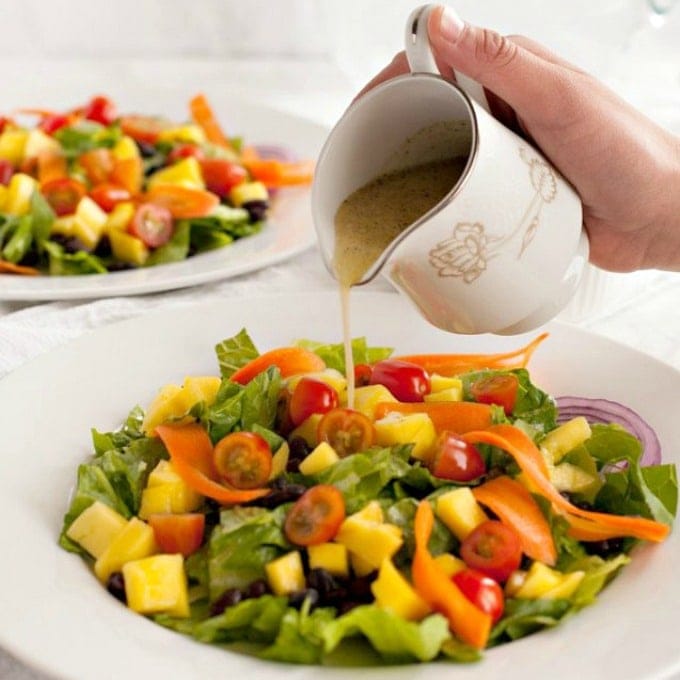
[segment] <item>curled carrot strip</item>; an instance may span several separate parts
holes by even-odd
[[[238,370],[230,377],[232,381],[244,385],[271,366],[277,366],[283,378],[300,373],[313,372],[322,370],[326,367],[325,363],[317,354],[301,347],[283,347],[272,350],[260,355]]]
[[[35,276],[39,274],[39,270],[32,267],[15,264],[4,260],[0,260],[0,273],[14,274],[18,275]]]
[[[416,402],[412,403],[396,402],[381,402],[376,405],[375,419],[379,419],[391,412],[396,412],[404,414],[417,413],[426,413],[431,419],[437,432],[449,431],[461,434],[471,431],[486,429],[492,424],[491,409],[489,405],[472,402]]]
[[[192,118],[203,130],[208,140],[214,144],[227,148],[231,148],[231,145],[227,137],[222,130],[218,121],[205,95],[199,94],[192,98],[190,102],[190,111]]]

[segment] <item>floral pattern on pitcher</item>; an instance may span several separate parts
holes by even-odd
[[[439,242],[429,253],[429,261],[440,277],[461,277],[465,283],[472,283],[486,270],[488,262],[499,254],[506,244],[514,239],[521,233],[522,238],[517,257],[521,258],[535,236],[540,226],[542,209],[544,205],[552,202],[557,196],[557,180],[553,168],[545,161],[535,155],[531,155],[526,147],[520,147],[519,152],[521,158],[529,166],[529,179],[535,191],[534,195],[516,228],[504,236],[490,236],[481,222],[458,222],[455,226],[451,237]]]

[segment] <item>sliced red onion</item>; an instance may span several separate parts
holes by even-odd
[[[264,159],[274,159],[286,162],[291,162],[297,160],[297,156],[290,150],[284,147],[271,144],[262,144],[260,145],[255,145],[255,148],[260,157]]]
[[[659,464],[661,460],[661,447],[659,439],[652,427],[636,412],[629,407],[617,402],[609,400],[570,396],[561,396],[556,399],[558,410],[558,425],[577,416],[584,416],[589,423],[606,424],[616,423],[622,426],[629,432],[641,441],[643,452],[640,464],[644,466]]]

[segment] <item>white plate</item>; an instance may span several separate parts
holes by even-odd
[[[54,300],[99,298],[149,293],[182,288],[232,277],[259,269],[297,255],[314,244],[316,239],[311,219],[310,188],[281,190],[273,200],[268,220],[261,232],[253,236],[237,240],[230,246],[189,258],[181,262],[107,274],[60,277],[41,276],[29,277],[0,274],[0,300]],[[228,117],[230,128],[240,133],[248,144],[277,144],[288,148],[301,158],[316,158],[327,133],[323,126],[293,115],[243,100],[233,99],[223,117]]]
[[[0,643],[28,663],[59,677],[98,680],[117,678],[152,680],[230,677],[318,679],[318,669],[265,662],[204,645],[167,630],[126,609],[104,591],[79,556],[64,552],[56,544],[78,465],[89,455],[89,430],[116,428],[134,404],[147,404],[162,384],[181,381],[185,375],[217,371],[212,346],[246,326],[262,350],[303,337],[337,342],[341,335],[337,295],[312,294],[266,296],[161,312],[99,329],[22,367],[0,382],[0,515],[2,521],[3,558],[0,562]],[[674,532],[664,545],[639,548],[633,561],[593,605],[554,629],[487,652],[482,663],[437,670],[478,680],[502,678],[567,680],[610,677],[618,680],[667,677],[680,669],[677,622],[680,605],[680,533]],[[667,461],[678,462],[680,373],[658,361],[613,342],[566,325],[550,325],[551,336],[536,352],[531,367],[535,381],[556,395],[565,393],[619,399],[645,415],[659,434]],[[453,336],[430,327],[397,294],[358,293],[353,296],[353,335],[366,335],[371,343],[395,345],[399,351],[495,352],[518,347],[529,337]],[[430,677],[434,669],[425,665],[371,669],[371,678],[397,680]],[[323,669],[324,678],[346,678],[348,669]]]

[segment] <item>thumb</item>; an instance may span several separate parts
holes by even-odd
[[[564,77],[563,70],[557,65],[524,48],[510,39],[488,29],[476,27],[465,22],[449,7],[438,7],[430,15],[428,25],[429,38],[435,55],[455,71],[459,71],[473,79],[505,101],[521,115],[529,115],[540,107],[540,116],[544,118],[560,115],[560,96],[552,96],[562,88]]]

